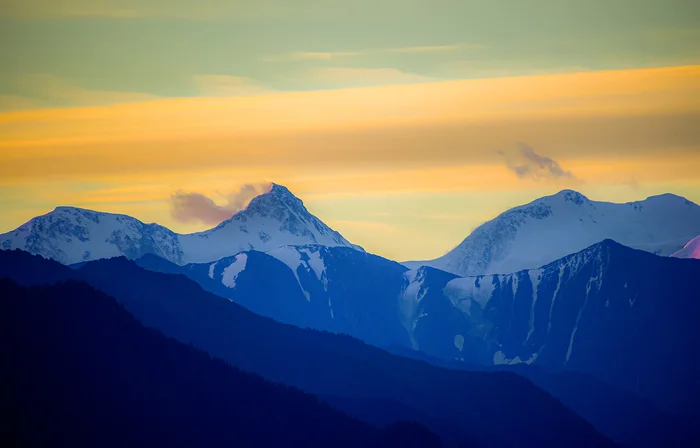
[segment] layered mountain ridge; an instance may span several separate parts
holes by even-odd
[[[212,292],[279,321],[352,335],[379,347],[398,345],[442,359],[480,365],[533,364],[553,371],[572,370],[588,373],[646,398],[666,408],[696,413],[692,400],[700,391],[693,379],[700,367],[692,357],[675,357],[670,347],[678,347],[688,340],[700,340],[700,336],[693,323],[700,318],[700,304],[690,298],[697,297],[694,280],[700,273],[700,262],[659,256],[623,246],[611,240],[606,240],[540,268],[509,274],[463,277],[425,266],[413,271],[383,258],[345,248],[315,246],[285,247],[266,253],[250,251],[212,263],[177,266],[156,261],[155,257],[136,260],[140,266],[158,271],[184,274]]]
[[[588,373],[647,398],[667,409],[691,415],[699,415],[696,403],[700,396],[700,387],[696,380],[700,372],[700,363],[695,359],[678,355],[676,350],[700,339],[700,333],[695,323],[700,317],[700,301],[694,279],[700,274],[700,261],[662,257],[623,246],[611,240],[607,240],[542,267],[510,274],[448,279],[437,270],[428,271],[421,284],[431,286],[416,299],[418,305],[410,323],[417,331],[413,336],[420,350],[430,352],[421,343],[419,329],[428,334],[444,334],[442,348],[444,357],[449,337],[454,336],[454,347],[449,355],[469,362],[486,363],[489,355],[493,364],[534,364],[552,371],[570,370]],[[465,318],[440,318],[431,323],[426,320],[430,314],[422,304],[425,300],[452,304]]]
[[[310,393],[360,401],[362,407],[370,406],[382,415],[383,424],[407,413],[441,436],[448,447],[463,444],[482,447],[527,446],[618,446],[599,433],[589,423],[527,380],[509,372],[473,372],[444,369],[422,362],[393,355],[347,336],[315,331],[282,324],[257,315],[230,301],[205,291],[184,276],[151,272],[122,257],[89,262],[77,269],[71,269],[56,262],[16,250],[0,252],[0,278],[8,277],[21,285],[50,285],[71,280],[83,281],[114,298],[143,325],[158,329],[166,335],[204,350],[246,371],[258,373],[268,380],[292,385]],[[505,407],[496,397],[518,397]],[[99,318],[91,321],[93,326],[99,326]],[[362,419],[374,419],[365,414]]]
[[[400,264],[377,256],[345,247],[330,247],[318,245],[284,246],[267,252],[247,251],[212,262],[177,266],[151,255],[135,260],[139,266],[159,272],[183,274],[200,284],[204,289],[242,305],[259,314],[290,324],[352,335],[364,341],[378,346],[409,345],[409,335],[398,318],[399,306],[396,299],[407,282],[403,274],[408,270]]]

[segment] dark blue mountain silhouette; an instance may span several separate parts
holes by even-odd
[[[440,446],[440,438],[416,424],[404,422],[391,424],[381,431],[351,418],[296,389],[270,383],[253,374],[243,372],[199,350],[166,337],[158,331],[144,327],[113,299],[83,283],[69,282],[51,286],[20,287],[9,279],[0,279],[0,338],[6,374],[0,385],[4,420],[2,434],[3,446],[29,446],[118,447],[122,446],[207,447],[307,446],[328,447]]]
[[[414,410],[414,414],[427,416],[421,423],[440,433],[447,444],[466,443],[470,446],[608,446],[615,445],[596,431],[591,425],[527,380],[510,372],[471,372],[443,369],[426,363],[392,355],[347,336],[301,329],[259,316],[225,299],[204,291],[195,283],[183,276],[148,271],[123,258],[94,261],[77,270],[20,251],[0,252],[2,276],[10,276],[22,283],[36,283],[38,276],[28,272],[43,272],[52,280],[63,278],[78,278],[114,297],[141,322],[183,342],[190,343],[245,370],[257,373],[270,380],[285,383],[322,396],[368,400],[373,403],[395,403]],[[387,413],[397,407],[386,405]]]
[[[280,260],[266,253],[255,251],[248,251],[210,263],[193,264],[178,266],[155,255],[147,255],[137,260],[137,264],[147,269],[167,273],[181,273],[196,281],[206,290],[230,299],[256,313],[290,324],[352,335],[366,342],[380,346],[398,344],[410,346],[409,336],[399,319],[397,296],[406,283],[404,266],[378,256],[344,247],[327,247],[315,245],[302,246],[291,246],[279,249],[303,260],[308,259],[309,254],[315,255],[325,263],[323,277],[320,281],[316,273],[298,265],[292,270]],[[223,272],[241,256],[245,258],[245,269],[235,277],[235,289],[224,285],[221,280]]]
[[[511,360],[517,357],[524,361],[537,355],[535,364],[550,371],[575,371],[591,374],[606,382],[650,400],[668,411],[696,421],[700,416],[700,360],[683,351],[700,339],[700,293],[696,280],[700,275],[700,261],[662,257],[623,246],[611,240],[606,240],[578,253],[566,257],[542,268],[499,277],[484,277],[481,281],[492,281],[494,290],[484,312],[492,326],[486,338],[498,346],[505,359]],[[537,276],[539,281],[535,292],[531,279]]]
[[[313,274],[298,268],[299,281],[278,259],[258,252],[246,252],[250,262],[237,278],[235,288],[230,288],[211,278],[208,265],[176,266],[154,256],[137,260],[140,265],[158,271],[184,273],[206,289],[280,321],[349,334],[381,347],[400,346],[416,348],[432,357],[481,365],[531,363],[552,372],[571,371],[586,373],[690,421],[700,419],[700,361],[681,352],[688,342],[700,340],[700,299],[700,293],[694,281],[700,274],[700,261],[662,257],[623,246],[611,240],[605,240],[578,253],[570,255],[540,268],[511,274],[463,278],[429,267],[421,267],[409,275],[395,263],[345,248],[323,248],[327,286],[325,291]],[[401,309],[400,294],[410,289],[413,295],[404,301],[411,309]],[[231,265],[230,259],[216,262],[216,270]],[[329,317],[328,300],[333,300],[334,318]],[[303,297],[299,283],[310,296],[309,302]],[[480,289],[482,297],[474,298]]]

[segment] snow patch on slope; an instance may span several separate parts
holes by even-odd
[[[314,251],[310,251],[307,247],[303,249],[300,249],[300,252],[305,253],[308,257],[307,266],[311,268],[318,280],[322,282],[325,290],[327,290],[328,282],[325,273],[326,268],[324,262],[322,258],[319,250]]]
[[[303,287],[299,278],[298,269],[303,266],[303,263],[300,252],[294,246],[284,246],[268,252],[269,255],[279,260],[285,264],[290,268],[294,275],[301,290],[305,296],[307,301],[310,301],[310,295]]]
[[[535,306],[537,301],[539,284],[541,280],[542,274],[542,269],[537,269],[528,271],[533,291],[532,302],[530,313],[528,335],[527,333],[526,342],[527,342],[534,331],[535,313]]]
[[[425,277],[425,270],[408,270],[404,274],[407,284],[400,294],[399,301],[399,310],[402,324],[409,334],[413,348],[418,349],[417,343],[413,337],[413,333],[419,320],[427,314],[422,313],[414,318],[421,300],[427,294],[427,288],[423,288]]]
[[[515,365],[523,363],[528,364],[532,364],[538,357],[539,353],[535,353],[531,355],[532,356],[523,362],[518,356],[512,359],[507,358],[503,352],[499,350],[494,354],[493,359],[493,365]]]
[[[464,340],[465,340],[463,335],[456,335],[453,342],[455,346],[460,352],[463,351],[464,344]]]
[[[309,302],[311,299],[310,293],[305,290],[299,276],[299,269],[308,272],[312,272],[318,281],[322,284],[325,291],[328,291],[328,278],[326,274],[326,266],[323,257],[323,246],[303,246],[299,247],[291,246],[285,246],[266,252],[271,256],[281,261],[291,269],[295,276],[300,287]],[[329,306],[331,309],[331,316],[333,317],[332,306],[329,299]]]
[[[210,279],[214,279],[215,269],[218,263],[219,262],[213,262],[215,263],[211,263],[209,267],[208,275]]]
[[[494,280],[494,276],[480,276],[478,277],[457,278],[448,282],[443,291],[446,297],[450,299],[452,303],[466,314],[470,315],[472,302],[478,304],[480,308],[484,309],[490,300],[495,289]]]
[[[235,288],[236,284],[235,283],[236,279],[241,272],[245,269],[247,261],[247,254],[241,253],[236,256],[234,261],[227,267],[222,271],[222,278],[221,283],[229,288]],[[210,277],[213,270],[210,267]],[[216,265],[214,263],[212,266]]]

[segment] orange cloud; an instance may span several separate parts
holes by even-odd
[[[354,198],[396,197],[407,194],[507,194],[510,202],[494,200],[492,209],[514,205],[529,192],[545,193],[553,186],[515,175],[497,153],[522,140],[586,182],[582,185],[561,185],[593,191],[597,185],[619,186],[615,197],[633,199],[656,188],[691,195],[700,188],[696,166],[700,166],[700,66],[662,68],[440,82],[308,92],[254,94],[234,97],[158,99],[126,104],[0,113],[0,194],[7,204],[26,204],[23,209],[35,211],[60,203],[136,214],[145,220],[156,220],[182,231],[201,229],[178,224],[170,215],[169,198],[176,190],[195,191],[211,198],[219,191],[232,191],[243,183],[265,179],[284,184],[309,202],[310,209],[321,203],[321,217],[334,220],[354,236],[372,232],[353,222],[375,222],[375,217],[361,216],[361,207],[351,208]],[[199,79],[211,94],[231,95],[252,82],[232,77]],[[9,207],[0,222],[5,229],[16,227],[27,213]],[[464,222],[453,218],[454,225],[441,244],[447,246],[465,235]],[[444,208],[429,211],[436,216],[447,211],[462,213],[446,202]],[[494,211],[470,211],[476,222]],[[400,228],[406,224],[389,217],[380,221]],[[89,104],[98,96],[83,92],[83,104]],[[390,244],[378,238],[369,248]],[[637,190],[630,188],[630,178],[635,180]],[[416,234],[397,233],[408,239]],[[572,181],[563,176],[561,184]]]
[[[172,140],[187,136],[237,135],[276,132],[316,132],[363,129],[405,125],[432,125],[559,117],[631,116],[700,112],[700,66],[679,67],[456,81],[324,91],[284,93],[240,98],[210,99],[199,98],[165,99],[136,104],[48,111],[14,112],[0,115],[0,125],[5,131],[1,142],[3,146],[104,140],[113,141],[117,134],[120,139],[133,140],[154,138]],[[337,69],[327,72],[332,77],[364,76],[359,69]]]

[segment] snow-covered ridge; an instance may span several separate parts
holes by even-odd
[[[700,236],[697,236],[686,244],[682,249],[678,251],[671,255],[672,257],[681,258],[689,258],[700,259]]]
[[[212,229],[192,234],[178,234],[158,224],[146,224],[130,216],[100,212],[72,207],[58,207],[48,214],[36,217],[14,230],[0,236],[0,249],[20,249],[68,264],[123,255],[129,258],[137,258],[145,254],[152,253],[177,264],[214,261],[247,250],[267,251],[286,245],[320,244],[326,246],[344,246],[362,250],[307,211],[301,200],[296,197],[285,187],[273,183],[271,190],[253,199],[247,207]]]
[[[178,235],[166,228],[156,224],[146,224],[127,215],[104,213],[80,208],[59,206],[53,211],[45,215],[34,218],[13,231],[0,236],[0,249],[20,249],[68,264],[97,259],[121,256],[136,258],[146,253],[152,253],[176,263],[182,263],[183,254],[178,241]]]
[[[295,196],[285,187],[274,183],[270,191],[253,199],[245,209],[237,213],[210,230],[187,235],[180,235],[179,240],[187,263],[212,261],[246,250],[268,251],[284,246],[293,246],[315,244],[332,247],[343,246],[363,250],[360,246],[353,245],[339,233],[308,212],[302,201]]]
[[[516,272],[525,269],[535,268],[581,250],[605,239],[612,239],[627,246],[665,256],[676,252],[689,240],[700,233],[700,207],[684,198],[671,194],[650,197],[645,200],[622,204],[593,201],[576,191],[564,190],[552,196],[544,197],[522,206],[511,209],[475,229],[462,243],[442,257],[429,261],[404,263],[409,268],[427,265],[463,276]]]

